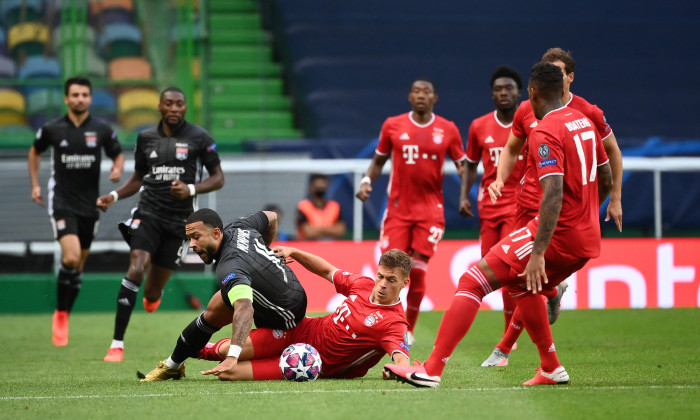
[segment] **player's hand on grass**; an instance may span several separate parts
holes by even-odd
[[[548,283],[548,279],[545,270],[545,264],[544,255],[532,253],[526,266],[525,271],[518,276],[521,277],[526,277],[526,282],[527,290],[533,293],[539,293],[542,289],[542,285]]]
[[[619,232],[622,232],[622,208],[620,200],[613,200],[612,197],[607,208],[607,213],[605,221],[607,222],[612,218],[616,225]]]
[[[215,367],[209,370],[200,372],[203,375],[213,375],[217,376],[221,380],[230,380],[234,378],[235,370],[237,364],[238,358],[232,357],[228,357],[220,363]]]
[[[496,204],[497,202],[498,197],[502,196],[501,191],[504,186],[503,182],[497,179],[490,184],[488,188],[489,195],[492,202],[492,203]]]

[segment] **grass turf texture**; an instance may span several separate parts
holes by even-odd
[[[522,336],[507,368],[483,368],[479,366],[495,345],[503,328],[502,313],[493,311],[480,312],[468,336],[458,346],[444,374],[440,389],[423,389],[380,379],[381,363],[364,378],[352,380],[320,380],[306,384],[282,381],[230,383],[198,374],[214,363],[189,359],[185,380],[154,383],[138,383],[135,371],[147,372],[169,355],[181,330],[198,314],[193,311],[160,311],[153,314],[134,313],[127,335],[124,363],[109,363],[101,361],[110,342],[114,315],[105,313],[77,313],[71,317],[70,344],[63,348],[52,347],[50,335],[51,314],[0,316],[0,378],[0,412],[3,418],[224,418],[346,419],[465,418],[566,418],[570,419],[647,418],[693,418],[700,412],[700,308],[683,309],[601,310],[564,311],[553,330],[559,356],[571,377],[571,385],[526,388],[519,385],[532,377],[539,362],[536,349],[528,337]],[[412,357],[425,360],[431,349],[443,312],[429,312],[420,316]],[[228,326],[214,336],[215,340],[231,333]]]

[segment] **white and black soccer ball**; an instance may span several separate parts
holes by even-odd
[[[321,358],[317,350],[309,344],[301,343],[297,343],[289,346],[282,352],[279,365],[283,376],[286,380],[301,382],[314,380],[318,378],[321,372],[321,367],[322,363]]]

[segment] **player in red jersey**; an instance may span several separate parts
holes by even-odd
[[[512,231],[515,211],[518,180],[513,177],[509,178],[501,191],[501,196],[497,203],[492,202],[485,193],[489,184],[495,180],[499,156],[510,134],[514,115],[518,106],[518,99],[522,92],[522,78],[516,70],[507,66],[499,66],[491,75],[491,91],[496,110],[488,113],[472,121],[469,130],[466,151],[467,158],[466,169],[463,173],[460,195],[460,214],[464,217],[473,215],[468,195],[477,178],[477,168],[479,161],[483,162],[484,172],[477,195],[480,227],[481,257],[485,256],[491,248],[503,237]],[[503,307],[506,331],[515,307],[515,301],[509,296],[503,293]],[[525,164],[521,155],[515,169]]]
[[[528,157],[531,170],[537,173],[542,194],[539,216],[501,240],[478,264],[470,268],[460,279],[455,296],[441,323],[433,352],[424,364],[408,367],[387,364],[384,369],[397,379],[421,387],[438,387],[446,364],[459,341],[465,336],[474,320],[484,296],[493,290],[502,287],[515,298],[526,327],[538,349],[541,361],[538,373],[522,385],[537,385],[569,383],[569,376],[557,357],[547,316],[538,293],[554,287],[600,253],[600,226],[598,216],[598,206],[608,195],[612,187],[612,174],[600,138],[589,119],[582,113],[564,106],[561,100],[563,85],[560,69],[551,63],[540,62],[533,67],[528,90],[533,109],[540,122],[530,136],[532,152]]]
[[[564,84],[564,93],[562,103],[583,113],[594,125],[603,142],[613,173],[613,186],[607,211],[606,221],[613,217],[618,229],[622,230],[621,188],[622,180],[622,165],[621,154],[615,137],[603,114],[603,110],[570,92],[570,86],[574,79],[575,63],[570,53],[559,48],[551,48],[542,56],[542,61],[554,64],[562,69]],[[522,103],[515,115],[511,135],[502,153],[496,181],[489,186],[489,194],[493,201],[498,200],[503,180],[507,180],[513,170],[516,160],[512,157],[524,150],[527,154],[527,138],[538,122],[528,101]],[[537,191],[538,181],[523,169],[520,174],[522,189],[518,198],[515,227],[523,227],[536,215],[539,207],[539,197]],[[509,353],[522,331],[523,325],[516,309],[505,334],[492,353],[482,366],[507,366]],[[568,285],[564,282],[547,297],[547,308],[550,324],[554,323],[559,315],[561,298]]]
[[[318,350],[322,361],[322,377],[351,378],[364,376],[385,354],[389,354],[395,363],[402,366],[409,366],[409,352],[404,340],[407,324],[399,296],[401,289],[407,285],[412,262],[411,257],[397,249],[389,250],[380,257],[376,281],[364,276],[341,271],[320,257],[289,247],[276,246],[273,252],[289,261],[295,260],[310,271],[333,282],[337,292],[347,297],[333,314],[315,318],[306,317],[294,328],[287,330],[260,328],[252,330],[245,344],[233,371],[221,370],[219,366],[201,373],[217,375],[221,380],[270,380],[283,379],[279,365],[280,354],[288,346],[295,343],[309,343]],[[227,357],[230,343],[228,338],[215,343],[209,343],[200,353],[200,358],[221,361]]]
[[[367,201],[372,190],[371,184],[380,176],[384,164],[392,156],[392,166],[388,191],[387,209],[383,217],[380,235],[380,247],[383,252],[394,247],[410,254],[414,261],[410,276],[406,315],[409,326],[408,343],[413,344],[413,332],[426,288],[425,280],[427,264],[443,235],[445,224],[444,218],[442,184],[444,175],[443,168],[446,154],[454,161],[460,174],[466,157],[459,131],[454,123],[434,114],[433,107],[438,98],[434,83],[430,80],[421,78],[413,82],[408,98],[412,106],[411,112],[388,118],[383,125],[375,154],[355,196],[362,201]]]

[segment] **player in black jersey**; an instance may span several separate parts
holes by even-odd
[[[185,219],[193,212],[193,202],[196,195],[220,189],[225,182],[214,140],[206,130],[184,120],[187,107],[184,93],[179,88],[171,87],[162,91],[158,108],[163,118],[158,124],[139,133],[135,153],[135,171],[131,178],[120,187],[97,200],[97,205],[105,210],[120,198],[128,197],[140,191],[140,200],[130,219],[119,226],[130,246],[130,265],[117,296],[117,308],[113,340],[104,361],[123,361],[124,336],[131,314],[136,303],[136,295],[146,274],[143,303],[147,312],[154,312],[159,305],[165,285],[187,251],[185,231]],[[206,167],[209,177],[202,179],[202,167]]]
[[[215,263],[217,279],[222,283],[221,290],[213,295],[205,311],[182,331],[172,355],[147,375],[139,375],[143,381],[157,381],[169,379],[178,379],[184,376],[184,362],[189,357],[197,357],[213,334],[226,325],[231,324],[233,330],[229,355],[220,366],[223,370],[233,369],[250,332],[253,320],[257,328],[269,328],[285,330],[293,328],[304,318],[307,304],[306,293],[293,271],[285,263],[284,258],[276,255],[269,247],[277,232],[277,216],[275,212],[263,211],[238,219],[224,227],[219,215],[211,209],[201,209],[191,214],[186,223],[186,232],[192,249],[207,264]]]
[[[39,129],[28,155],[28,165],[32,188],[31,197],[38,205],[45,206],[38,178],[42,152],[53,146],[51,175],[48,185],[48,212],[55,237],[61,248],[61,264],[58,275],[57,288],[57,304],[52,323],[52,339],[55,346],[64,346],[68,344],[68,317],[82,285],[82,272],[98,227],[98,210],[95,204],[99,192],[100,167],[103,148],[106,155],[113,160],[110,176],[110,181],[119,182],[124,166],[124,157],[115,132],[106,124],[90,115],[89,110],[92,101],[90,80],[82,77],[71,77],[64,82],[64,101],[68,109],[67,115],[47,123]]]

